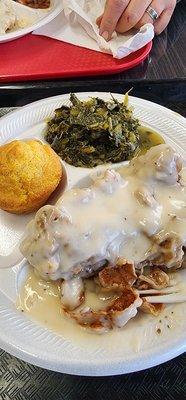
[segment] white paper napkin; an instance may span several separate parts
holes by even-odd
[[[32,34],[45,36],[94,50],[111,54],[116,58],[120,59],[141,48],[151,41],[154,36],[154,29],[152,24],[145,24],[138,32],[136,30],[126,34],[118,34],[114,33],[112,39],[107,43],[99,34],[99,30],[96,24],[97,17],[101,15],[104,9],[105,0],[61,0],[63,4],[63,11],[52,21],[48,24],[37,30]]]

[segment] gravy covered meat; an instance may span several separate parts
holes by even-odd
[[[22,253],[37,271],[42,278],[54,280],[62,279],[61,299],[63,310],[81,325],[87,325],[107,330],[115,326],[123,326],[130,318],[126,318],[126,309],[134,310],[128,313],[132,318],[136,313],[142,302],[133,286],[138,278],[138,285],[144,284],[153,287],[165,287],[169,285],[169,279],[164,271],[181,267],[186,243],[186,192],[182,177],[183,166],[181,157],[169,146],[163,144],[152,148],[144,155],[132,160],[128,167],[123,167],[117,172],[113,170],[107,170],[103,175],[95,177],[91,187],[84,189],[75,188],[65,192],[55,206],[44,206],[37,213],[34,220],[29,224],[23,241],[20,248]],[[105,309],[96,311],[82,308],[86,296],[83,282],[83,278],[88,278],[94,276],[96,285],[104,291],[114,291],[113,298],[110,303]],[[130,295],[130,305],[123,304],[126,291]],[[147,266],[151,268],[149,276],[144,273]]]

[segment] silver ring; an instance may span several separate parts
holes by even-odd
[[[153,21],[157,20],[159,16],[155,9],[154,9],[150,6],[146,9],[146,13],[148,13],[148,14],[152,19]]]

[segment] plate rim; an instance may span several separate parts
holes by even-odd
[[[97,360],[93,365],[92,361],[84,360],[70,360],[69,362],[62,360],[59,363],[58,360],[51,359],[47,361],[46,357],[32,353],[17,346],[0,338],[0,345],[2,349],[19,358],[25,361],[44,368],[56,371],[70,374],[92,376],[106,376],[123,374],[143,370],[165,362],[183,353],[186,349],[185,335],[184,334],[172,341],[174,347],[170,349],[170,345],[162,344],[164,348],[164,351],[160,353],[160,350],[152,351],[142,351],[143,355],[140,359],[136,360],[137,354],[134,353],[132,358],[128,359],[126,365],[124,359],[116,357],[112,362],[106,365],[105,359]],[[0,118],[0,128],[2,123],[14,118],[15,115],[21,115],[24,110],[36,107],[44,101],[51,102],[53,101],[69,99],[69,92],[67,94],[49,97],[35,101],[19,109],[21,110],[15,110]],[[176,122],[180,122],[186,126],[186,119],[177,113],[153,102],[136,97],[129,96],[129,100],[131,99],[134,103],[139,101],[156,109],[164,111],[169,118],[174,119],[176,118]],[[82,97],[100,95],[98,96],[105,95],[109,96],[110,92],[82,92],[76,93]],[[120,93],[111,93],[115,95],[124,96]]]
[[[0,119],[0,123],[5,120],[10,118],[14,115],[20,113],[25,110],[31,107],[35,108],[34,107],[40,104],[42,104],[43,101],[48,102],[60,99],[69,99],[69,97],[70,93],[61,94],[61,95],[45,97],[39,100],[37,100],[33,102],[31,102],[12,111],[7,114],[3,115]],[[157,109],[162,109],[163,112],[169,115],[169,117],[173,118],[173,117],[177,119],[176,123],[177,122],[184,123],[184,124],[186,128],[186,118],[180,114],[166,107],[155,102],[138,97],[129,95],[129,103],[131,99],[134,103],[135,101],[139,101],[152,107]],[[124,96],[124,94],[115,92],[99,91],[85,91],[87,92],[81,91],[83,92],[73,92],[80,97],[82,96],[86,97],[102,95],[109,95]]]
[[[176,343],[170,355],[170,350],[168,347],[160,356],[158,350],[157,350],[155,354],[153,352],[153,358],[150,354],[145,360],[145,365],[143,359],[138,360],[137,362],[134,360],[127,361],[127,365],[124,364],[124,360],[118,359],[117,358],[109,364],[105,365],[105,361],[103,360],[96,361],[96,364],[92,365],[92,363],[87,361],[75,360],[70,359],[70,362],[64,361],[58,362],[51,360],[49,365],[46,357],[38,356],[28,351],[24,351],[20,349],[14,345],[5,343],[0,337],[0,346],[3,350],[20,359],[36,366],[57,372],[64,373],[72,375],[85,376],[112,376],[125,374],[142,371],[146,369],[151,368],[164,363],[186,352],[186,342],[184,345],[181,338]]]

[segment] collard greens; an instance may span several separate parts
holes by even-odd
[[[130,159],[139,148],[139,121],[133,115],[132,109],[128,105],[128,95],[126,95],[122,104],[112,97],[110,101],[104,101],[98,98],[91,98],[87,101],[81,101],[72,93],[70,97],[71,103],[70,107],[64,106],[55,110],[55,116],[48,123],[45,138],[51,146],[62,159],[68,163],[77,167],[94,167],[101,164],[110,163],[115,163]]]

